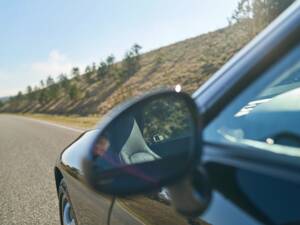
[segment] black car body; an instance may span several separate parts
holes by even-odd
[[[230,131],[223,135],[218,134],[212,135],[205,129],[216,130],[221,122],[216,119],[226,117],[226,110],[237,101],[238,96],[245,96],[245,90],[251,92],[251,86],[266,82],[270,70],[279,65],[283,65],[294,60],[290,57],[300,43],[300,5],[298,1],[275,21],[231,60],[192,96],[198,108],[199,116],[203,122],[200,127],[203,131],[202,153],[200,162],[210,180],[208,185],[212,192],[210,201],[207,207],[198,218],[183,216],[173,210],[168,193],[164,188],[158,193],[146,193],[141,195],[121,198],[116,198],[92,191],[86,183],[82,169],[81,162],[87,143],[92,140],[96,131],[90,131],[84,134],[62,152],[55,167],[55,177],[58,191],[61,179],[64,179],[76,217],[77,223],[82,225],[103,224],[229,224],[247,224],[251,225],[266,224],[280,224],[289,225],[300,224],[300,165],[297,150],[283,152],[279,149],[261,150],[262,146],[251,144],[248,140],[255,140],[271,142],[278,139],[282,145],[288,145],[297,148],[299,143],[297,135],[290,135],[291,131],[300,133],[300,113],[296,111],[293,115],[282,112],[270,116],[261,112],[271,112],[265,109],[276,106],[276,98],[283,98],[285,102],[295,99],[300,99],[300,95],[291,93],[287,95],[284,91],[255,98],[245,102],[247,120],[240,118],[235,118],[230,126],[243,126],[244,133],[249,134],[242,141],[237,138],[230,138]],[[264,127],[274,127],[276,135],[282,129],[282,134],[268,138],[269,133],[264,131]],[[267,99],[272,99],[263,105],[250,103],[259,101],[263,102]],[[279,121],[285,121],[279,126],[275,126]],[[214,141],[223,138],[223,141]],[[298,79],[296,74],[293,79]],[[282,86],[278,85],[271,88]]]

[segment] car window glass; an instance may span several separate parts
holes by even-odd
[[[270,151],[281,154],[300,157],[300,100],[300,47],[297,47],[288,54],[263,74],[252,84],[239,95],[220,113],[218,117],[209,124],[204,131],[204,140],[209,141],[250,146],[260,149]]]

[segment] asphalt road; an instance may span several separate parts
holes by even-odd
[[[0,115],[0,224],[5,225],[20,224],[24,225],[47,224],[59,224],[58,211],[58,205],[53,172],[53,168],[56,160],[61,150],[79,135],[80,131],[66,128],[36,121],[21,117],[8,115]]]

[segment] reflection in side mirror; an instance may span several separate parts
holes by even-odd
[[[196,108],[192,100],[187,94],[172,92],[171,91],[149,95],[138,101],[132,102],[121,109],[118,108],[118,113],[113,112],[114,116],[101,128],[88,157],[84,161],[83,166],[88,182],[98,191],[104,192],[109,194],[120,195],[134,194],[143,191],[158,188],[171,182],[185,174],[192,167],[196,154],[195,144],[196,140],[197,122]]]

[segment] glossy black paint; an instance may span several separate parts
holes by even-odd
[[[84,149],[72,145],[63,152],[56,165],[56,176],[57,182],[62,176],[66,181],[79,224],[107,224],[107,220],[111,215],[111,224],[207,224],[247,224],[251,225],[266,224],[300,224],[300,211],[299,206],[300,186],[299,167],[283,163],[270,153],[264,153],[250,149],[252,151],[245,151],[231,147],[219,145],[212,143],[203,143],[203,155],[200,166],[204,168],[208,175],[213,192],[211,202],[201,218],[191,219],[180,216],[172,208],[167,194],[157,193],[152,193],[130,198],[118,199],[111,214],[108,213],[113,198],[106,196],[100,195],[91,191],[84,181],[82,171],[73,163]],[[199,108],[199,114],[204,117],[206,125],[244,88],[256,79],[264,71],[297,44],[300,40],[300,3],[298,2],[286,12],[236,56],[231,60],[208,82],[199,89],[193,96]],[[73,159],[63,161],[62,157],[69,151],[69,157]]]
[[[111,202],[111,197],[107,196],[99,195],[91,191],[84,179],[81,164],[81,158],[85,156],[86,152],[85,146],[90,144],[94,140],[93,136],[97,134],[95,130],[81,134],[78,139],[64,150],[61,155],[58,161],[56,169],[57,169],[61,172],[61,176],[65,181],[69,194],[71,197],[71,202],[74,210],[76,214],[76,217],[78,224],[85,224],[89,225],[96,224],[106,224],[108,210],[110,206]],[[57,181],[57,185],[59,184]]]

